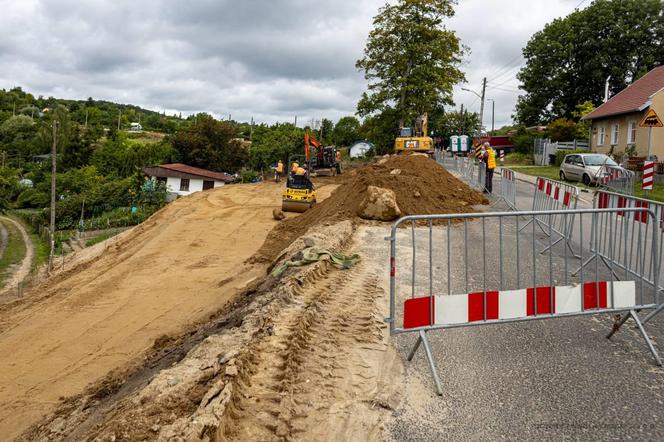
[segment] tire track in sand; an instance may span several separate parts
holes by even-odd
[[[314,275],[313,281],[295,290],[295,300],[273,319],[271,334],[252,350],[257,357],[255,362],[245,369],[251,373],[235,405],[235,412],[226,416],[224,436],[237,440],[328,440],[347,439],[360,431],[372,440],[379,436],[380,417],[372,410],[377,404],[387,409],[389,400],[378,397],[387,394],[381,383],[382,373],[391,371],[392,367],[384,362],[386,349],[384,330],[376,300],[383,295],[376,274],[366,272],[365,266],[361,263],[357,267],[345,272],[325,267]]]

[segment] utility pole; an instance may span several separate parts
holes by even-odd
[[[121,109],[119,110],[118,123],[118,128],[117,126],[118,131],[120,130],[121,122]]]
[[[86,107],[85,120],[85,127],[87,130],[88,118],[88,110]]]
[[[461,104],[461,109],[460,113],[461,117],[461,121],[460,134],[458,135],[464,135],[465,133],[465,121],[464,106],[465,105]]]
[[[297,127],[297,117],[298,119],[297,114],[294,119],[294,126]]]
[[[488,78],[484,77],[483,82],[481,98],[480,120],[479,127],[479,136],[481,137],[482,133],[483,119],[484,112],[485,96],[486,89],[487,79]]]
[[[254,126],[254,120],[252,116],[251,118],[250,135],[250,141],[252,141]]]
[[[53,136],[51,152],[51,195],[50,218],[50,250],[48,264],[48,273],[53,269],[53,264],[55,245],[55,241],[54,237],[55,233],[55,215],[56,193],[56,163],[57,141],[57,120],[53,120],[52,127],[52,138]]]

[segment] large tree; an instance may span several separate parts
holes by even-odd
[[[407,122],[413,123],[416,116],[451,103],[453,86],[464,80],[464,74],[458,69],[464,51],[456,34],[445,27],[444,21],[453,15],[456,0],[399,0],[392,4],[385,4],[374,19],[373,28],[369,35],[363,58],[357,61],[356,67],[364,72],[368,87],[358,104],[358,115],[363,116],[377,116],[389,110],[390,117],[396,115],[400,124]]]
[[[517,76],[527,93],[519,98],[516,109],[516,118],[521,124],[532,125],[546,123],[556,118],[571,118],[577,104],[589,100],[597,104],[603,100],[606,77],[611,76],[610,91],[615,94],[664,60],[664,18],[662,0],[595,0],[589,7],[552,22],[532,37],[523,51],[526,63]]]

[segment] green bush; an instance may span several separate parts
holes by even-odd
[[[589,153],[589,151],[585,150],[558,150],[556,153],[555,161],[554,165],[559,167],[562,163],[566,155],[571,154],[576,154]]]

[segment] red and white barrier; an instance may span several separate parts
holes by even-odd
[[[566,187],[562,187],[558,182],[549,180],[544,178],[538,177],[537,180],[537,192],[546,194],[546,196],[556,201],[561,203],[566,207],[570,207],[570,205],[573,201],[572,196],[576,197],[578,194],[578,190],[574,194],[570,189],[571,186],[563,185]]]
[[[504,162],[505,156],[505,152],[504,150],[500,150],[500,159],[501,163]]]
[[[409,299],[404,302],[404,329],[409,329],[434,325],[453,325],[481,321],[518,319],[536,315],[564,314],[577,313],[588,310],[614,309],[621,308],[628,309],[636,305],[635,281],[617,281],[609,282],[603,281],[598,283],[588,282],[582,285],[570,286],[540,287],[516,290],[482,292],[458,295],[440,295]],[[433,324],[430,307],[430,301],[433,301]],[[484,318],[484,299],[486,299],[486,318]]]
[[[655,170],[655,161],[645,161],[643,171],[643,181],[642,186],[643,190],[652,190],[653,186]]]

